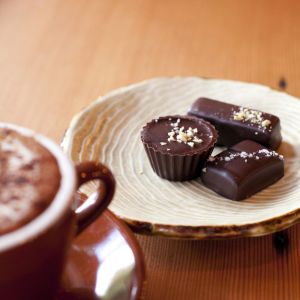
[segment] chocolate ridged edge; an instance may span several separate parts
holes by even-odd
[[[172,115],[174,116],[168,116],[160,117],[149,122],[144,126],[141,135],[141,139],[153,170],[158,176],[171,181],[184,181],[193,179],[200,176],[203,167],[207,159],[213,150],[218,138],[218,133],[214,126],[206,120],[192,116]],[[177,154],[170,152],[167,153],[155,148],[144,140],[143,136],[143,132],[150,124],[157,123],[157,120],[165,119],[169,119],[171,118],[176,119],[176,118],[193,120],[198,123],[200,123],[210,128],[212,137],[207,147],[203,150]]]
[[[206,151],[202,152],[198,154],[188,155],[171,155],[162,153],[154,150],[146,144],[144,144],[144,147],[149,159],[151,165],[155,173],[161,177],[173,181],[184,181],[193,179],[200,176],[202,168],[208,157],[211,153],[214,147],[214,145]]]

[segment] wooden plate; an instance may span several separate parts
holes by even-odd
[[[82,161],[88,159],[100,160],[111,168],[117,179],[118,187],[115,198],[109,208],[118,216],[125,221],[137,232],[187,238],[218,238],[244,236],[256,236],[270,233],[287,227],[297,222],[300,215],[300,101],[296,98],[261,85],[226,80],[204,79],[192,77],[174,77],[172,78],[158,78],[116,90],[100,98],[73,118],[62,144],[64,149],[74,161]],[[192,103],[200,95],[258,109],[278,115],[281,119],[283,139],[279,152],[285,156],[285,176],[277,183],[243,202],[236,202],[223,198],[202,185],[200,179],[187,182],[170,182],[157,176],[151,168],[140,140],[140,130],[146,122],[159,116],[174,114],[185,114]],[[83,191],[88,194],[94,191],[95,187],[92,183]]]

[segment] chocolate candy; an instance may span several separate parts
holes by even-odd
[[[255,141],[271,149],[278,149],[282,139],[280,129],[280,122],[279,118],[273,115],[256,110],[222,102],[205,98],[200,98],[194,102],[189,111],[188,114],[204,119],[213,124],[219,133],[218,145],[231,146],[243,140],[250,139]]]
[[[210,157],[203,170],[201,177],[203,183],[208,187],[217,193],[227,198],[234,200],[241,200],[247,198],[279,180],[284,174],[284,164],[283,157],[276,152],[268,149],[257,143],[249,140],[245,140],[222,152],[214,157]]]
[[[141,133],[141,139],[153,170],[161,177],[173,181],[180,181],[189,180],[199,176],[203,166],[212,151],[217,140],[217,133],[214,127],[209,123],[202,119],[189,116],[177,116],[172,116],[160,117],[151,121],[144,126]]]

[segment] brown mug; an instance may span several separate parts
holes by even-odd
[[[57,161],[61,175],[61,182],[60,187],[49,207],[31,222],[10,233],[0,236],[0,299],[11,300],[45,300],[53,298],[61,277],[68,249],[73,238],[101,214],[113,198],[115,187],[115,180],[109,169],[100,163],[91,161],[81,163],[75,166],[55,143],[43,136],[35,133],[28,129],[10,124],[0,123],[0,127],[6,127],[33,138],[50,151]],[[76,191],[82,184],[96,179],[102,182],[97,192],[89,197],[83,204],[76,208],[76,201],[80,201]]]

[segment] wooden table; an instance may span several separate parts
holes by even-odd
[[[0,6],[0,121],[13,122],[32,128],[49,136],[59,142],[72,116],[98,96],[114,88],[155,76],[168,75],[195,75],[257,82],[278,88],[279,79],[284,78],[280,85],[290,93],[300,96],[300,1],[209,0],[98,0],[1,0]],[[257,238],[221,241],[185,241],[143,236],[137,236],[146,257],[148,278],[144,296],[146,300],[214,299],[300,299],[300,241],[298,237],[300,226],[296,226],[288,230],[289,246],[282,251],[276,251],[271,236]]]

